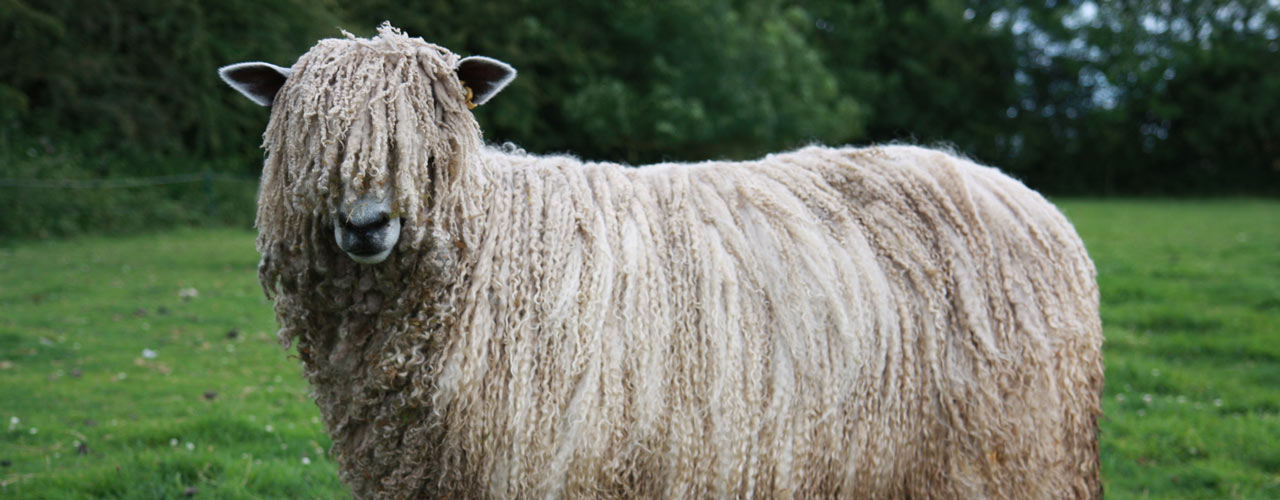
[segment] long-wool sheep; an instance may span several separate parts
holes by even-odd
[[[258,217],[261,282],[274,301],[283,344],[296,345],[346,482],[358,498],[694,498],[713,497],[1000,498],[1088,498],[1100,495],[1096,432],[1103,373],[1095,270],[1070,223],[1042,197],[1000,172],[942,152],[910,146],[851,148],[809,147],[752,161],[654,165],[637,168],[486,147],[458,75],[459,56],[384,25],[375,38],[324,39],[279,75],[267,132]],[[373,266],[352,261],[335,243],[331,224],[350,201],[371,192],[391,198],[404,229],[389,259]]]

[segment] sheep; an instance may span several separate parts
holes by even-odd
[[[223,67],[220,74],[238,91],[271,109],[257,218],[260,282],[274,305],[284,347],[295,346],[330,436],[342,479],[357,498],[625,498],[640,497],[1093,498],[1101,495],[1096,431],[1103,374],[1096,271],[1071,223],[1044,198],[1001,172],[946,152],[911,146],[809,147],[750,160],[634,167],[485,146],[471,107],[486,103],[514,77],[516,70],[496,59],[460,56],[383,24],[375,37],[324,39],[288,68],[255,61]]]

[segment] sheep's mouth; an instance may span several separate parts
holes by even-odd
[[[339,216],[334,218],[334,233],[336,242],[340,249],[356,262],[362,264],[376,264],[385,260],[390,254],[398,240],[401,224],[400,217],[391,217],[384,212],[371,217],[355,217]]]

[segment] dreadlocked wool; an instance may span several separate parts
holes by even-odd
[[[997,171],[938,151],[914,147],[808,148],[749,161],[627,167],[560,156],[539,156],[485,147],[455,72],[457,55],[384,26],[377,37],[324,40],[298,60],[275,101],[265,139],[266,159],[258,216],[261,281],[275,303],[282,343],[296,345],[346,482],[357,498],[703,498],[707,497],[1012,498],[1085,498],[1100,495],[1096,433],[1102,377],[1096,272],[1072,226],[1047,200]],[[404,233],[390,259],[378,265],[357,265],[336,246],[329,226],[343,203],[370,191],[392,194]]]

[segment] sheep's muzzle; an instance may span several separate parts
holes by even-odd
[[[362,264],[376,264],[386,260],[399,238],[401,222],[399,217],[393,216],[389,201],[368,197],[362,197],[349,207],[333,217],[335,240],[340,249],[355,261]]]

